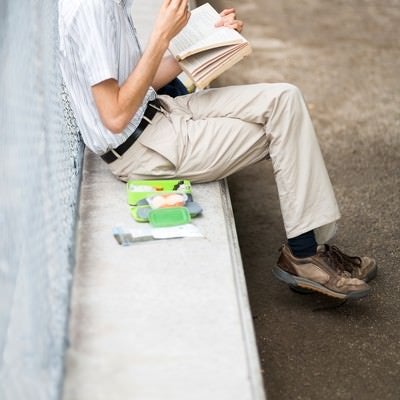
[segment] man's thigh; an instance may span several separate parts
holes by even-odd
[[[183,117],[172,122],[165,117],[161,121],[150,129],[146,134],[144,140],[138,141],[126,152],[122,158],[110,165],[112,171],[120,180],[185,177],[195,182],[207,182],[224,178],[245,167],[265,158],[268,153],[268,142],[267,137],[261,125],[230,118],[211,118],[200,120],[189,120]],[[169,138],[168,142],[157,139],[157,134]]]
[[[295,86],[285,83],[276,83],[270,84],[262,83],[260,84],[230,86],[226,87],[209,89],[192,94],[178,97],[173,99],[161,96],[161,100],[166,103],[166,108],[172,112],[183,113],[187,113],[194,120],[217,117],[223,117],[236,118],[244,121],[261,124],[265,125],[269,117],[277,102],[283,93],[293,91]]]
[[[222,105],[228,101],[233,94],[239,95],[238,87],[232,87],[207,91],[209,95],[197,94],[175,98],[160,96],[168,111],[163,115],[159,114],[134,145],[121,160],[116,160],[113,172],[122,179],[131,178],[147,178],[156,177],[160,178],[185,177],[196,182],[204,182],[220,179],[233,173],[266,157],[268,153],[268,145],[269,139],[262,120],[256,112],[245,110],[239,106],[230,106],[231,110],[222,109]],[[245,104],[251,105],[250,99],[254,99],[260,96],[260,92],[264,91],[263,85],[255,85],[246,89],[252,93],[247,95]],[[247,118],[254,119],[258,122],[250,122],[237,116],[238,113],[243,115],[248,112],[255,115],[250,118],[250,113]],[[212,105],[216,107],[218,103],[222,111],[217,111]],[[237,107],[237,112],[232,110]],[[210,97],[210,101],[205,100]]]
[[[179,160],[176,166],[176,175],[188,178],[195,182],[203,182],[217,180],[226,177],[247,166],[266,158],[268,151],[268,142],[263,125],[246,122],[235,118],[217,117],[186,121],[186,137],[183,143]]]

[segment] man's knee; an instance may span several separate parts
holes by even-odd
[[[279,89],[280,95],[294,98],[301,97],[302,97],[302,93],[300,89],[295,85],[290,83],[278,83],[275,85],[279,85]]]
[[[287,100],[303,101],[303,95],[300,89],[295,85],[290,83],[286,83],[263,83],[259,84],[262,90],[267,94],[270,99],[272,97],[278,100],[284,100],[285,104]]]

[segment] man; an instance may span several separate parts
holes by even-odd
[[[376,275],[376,262],[372,258],[347,256],[336,247],[323,244],[333,236],[340,214],[309,115],[301,93],[295,86],[287,84],[262,84],[212,89],[174,98],[165,95],[157,96],[156,91],[174,79],[182,70],[172,57],[164,57],[170,41],[187,23],[190,17],[187,0],[163,0],[147,48],[142,53],[130,15],[131,0],[60,0],[60,34],[61,70],[85,144],[108,164],[113,174],[121,180],[183,177],[196,182],[204,182],[223,178],[246,166],[268,157],[272,160],[288,242],[283,247],[274,274],[293,288],[304,288],[342,299],[364,297],[369,291],[368,281]],[[236,18],[234,8],[221,12],[221,20],[217,24],[241,30],[244,23]]]

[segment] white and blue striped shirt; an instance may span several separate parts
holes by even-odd
[[[150,87],[141,106],[124,131],[119,134],[114,134],[105,127],[101,121],[91,90],[92,86],[110,78],[118,81],[121,86],[136,66],[141,56],[141,48],[130,15],[132,0],[60,0],[59,5],[60,63],[62,75],[71,100],[73,110],[85,144],[95,153],[102,154],[124,142],[129,135],[133,132],[141,120],[148,101],[156,97],[155,91]]]

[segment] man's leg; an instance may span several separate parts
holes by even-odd
[[[187,140],[182,151],[184,155],[177,170],[186,175],[194,172],[203,174],[202,180],[217,179],[237,170],[245,166],[249,160],[237,160],[230,154],[238,152],[242,158],[241,149],[249,150],[245,144],[254,137],[249,127],[240,127],[241,131],[236,133],[233,127],[237,119],[256,126],[264,132],[266,143],[265,154],[269,153],[273,165],[287,237],[292,238],[315,229],[317,238],[320,243],[327,241],[334,233],[334,226],[340,215],[333,191],[308,111],[300,91],[291,84],[262,84],[255,85],[229,87],[201,92],[194,95],[181,97],[167,102],[167,106],[173,114],[182,112],[187,120],[184,126],[179,122],[178,129],[184,129]],[[226,157],[222,157],[220,153],[226,153]],[[218,158],[222,161],[217,165]]]
[[[322,236],[327,227],[332,227],[340,215],[310,118],[301,93],[294,86],[285,84],[263,84],[216,89],[174,99],[162,97],[167,112],[145,131],[139,140],[141,146],[149,151],[145,157],[136,158],[136,167],[131,166],[130,177],[173,176],[185,177],[197,182],[219,179],[263,158],[269,153],[273,164],[287,236],[292,240],[315,229],[321,242],[327,240],[333,233],[332,229]],[[291,273],[295,270],[304,277],[298,282],[305,287],[310,280],[309,288],[319,290],[331,295],[354,297],[366,294],[369,287],[357,279],[342,276],[341,271],[336,271],[337,252],[327,261],[321,260],[330,254],[319,251],[317,269],[326,269],[317,277],[313,268],[301,268],[297,268],[299,262],[295,257],[282,266]],[[158,160],[150,167],[153,158]],[[320,280],[317,287],[314,279]],[[288,251],[283,254],[288,258]],[[343,284],[343,277],[347,283]],[[287,283],[293,284],[290,279]]]

